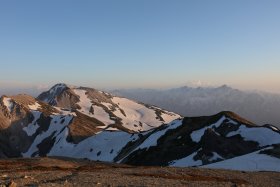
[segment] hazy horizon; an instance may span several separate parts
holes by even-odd
[[[184,86],[188,81],[199,80],[214,85],[221,85],[226,84],[239,89],[252,90],[261,90],[280,94],[280,77],[279,73],[280,65],[280,22],[279,1],[244,0],[230,1],[185,1],[155,0],[131,1],[127,0],[113,1],[40,1],[30,0],[28,1],[0,1],[0,8],[0,63],[2,71],[0,75],[0,88],[4,90],[17,88],[23,90],[33,88],[44,88],[59,82],[64,82],[72,84],[100,88],[164,88]]]
[[[185,87],[185,86],[195,88],[202,87],[215,88],[220,87],[225,85],[230,87],[234,89],[236,89],[247,92],[261,92],[280,95],[280,92],[275,92],[266,90],[262,90],[257,88],[253,89],[248,89],[240,87],[236,87],[232,85],[228,84],[212,84],[199,81],[189,81],[184,84],[180,85],[173,85],[165,87],[142,87],[138,86],[132,87],[100,87],[93,85],[88,85],[84,84],[78,85],[77,84],[65,83],[72,86],[83,86],[97,89],[105,91],[121,90],[140,89],[144,89],[163,90],[174,89],[178,88]],[[53,86],[56,84],[60,83],[64,83],[64,82],[59,82],[52,84],[39,85],[23,84],[16,83],[10,84],[12,83],[5,84],[2,82],[0,82],[0,96],[5,95],[9,95],[26,94],[31,95],[36,97],[41,93],[48,90]]]

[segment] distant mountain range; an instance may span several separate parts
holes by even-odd
[[[280,127],[280,95],[255,91],[249,92],[234,89],[226,85],[218,87],[186,87],[188,86],[177,88],[164,90],[146,89],[122,89],[111,91],[111,93],[145,103],[151,104],[177,113],[183,116],[197,116],[212,115],[221,111],[232,111],[258,124],[273,124]]]
[[[0,100],[0,158],[51,156],[61,156],[139,165],[175,166],[182,167],[188,167],[192,166],[201,167],[232,169],[254,171],[280,171],[280,130],[272,125],[258,126],[232,112],[220,112],[212,116],[189,117],[182,117],[176,113],[170,112],[154,106],[141,103],[91,88],[70,86],[63,84],[57,84],[47,91],[41,94],[36,98],[27,95],[7,96],[2,96]],[[222,87],[217,90],[228,90],[228,87]]]

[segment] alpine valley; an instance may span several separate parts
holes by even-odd
[[[0,158],[61,156],[65,157],[87,159],[142,166],[163,166],[217,168],[250,171],[280,171],[280,130],[272,125],[259,126],[231,112],[224,111],[212,116],[190,117],[185,117],[158,107],[141,103],[91,88],[70,86],[63,84],[57,84],[47,91],[34,98],[28,95],[2,96],[0,100]]]

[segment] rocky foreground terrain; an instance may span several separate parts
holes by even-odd
[[[195,168],[183,168],[161,167],[137,167],[133,166],[82,160],[69,159],[67,158],[57,157],[55,158],[8,159],[0,160],[0,182],[1,186],[87,186],[231,186],[258,186],[262,187],[275,186],[280,186],[280,173],[274,172],[248,172],[224,170],[218,170]]]

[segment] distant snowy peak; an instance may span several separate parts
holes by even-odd
[[[206,82],[204,82],[200,80],[196,81],[190,81],[185,83],[186,87],[198,88],[199,87],[214,87],[214,85]]]
[[[173,88],[165,91],[173,92],[177,92],[182,94],[190,92],[203,92],[207,93],[208,92],[213,93],[211,92],[223,93],[233,91],[237,91],[237,89],[235,89],[227,85],[223,85],[215,87],[213,86],[185,86],[177,88]]]
[[[61,84],[57,84],[52,87],[51,88],[51,89],[45,92],[44,92],[38,96],[38,99],[42,101],[46,102],[52,105],[56,105],[56,98],[64,91],[68,89],[70,89],[66,84],[60,83]]]
[[[108,93],[91,88],[83,87],[70,87],[64,84],[57,84],[48,91],[41,94],[38,98],[40,100],[48,103],[53,106],[75,111],[80,114],[85,115],[94,120],[99,124],[98,128],[112,131],[117,130],[122,130],[128,132],[143,132],[157,127],[163,124],[171,122],[171,121],[180,117],[179,115],[156,107],[143,104],[121,97],[116,97]]]
[[[183,116],[199,116],[212,115],[221,111],[232,111],[258,124],[272,124],[280,128],[280,120],[279,116],[280,106],[280,95],[267,93],[253,92],[239,90],[226,85],[215,87],[195,87],[187,86],[176,88],[162,90],[152,89],[145,90],[145,89],[121,89],[111,92],[114,94],[145,103],[158,106],[167,110],[175,112]]]

